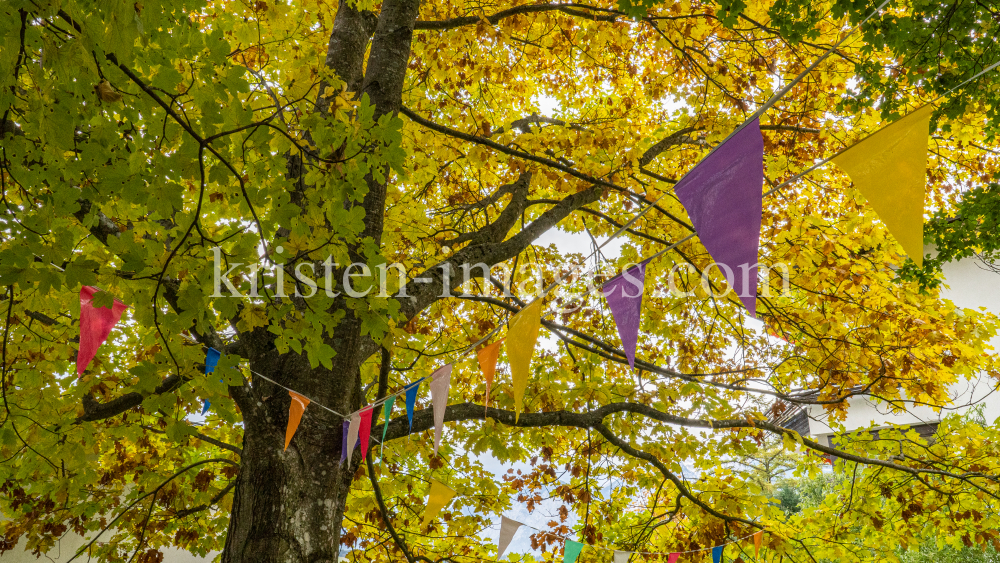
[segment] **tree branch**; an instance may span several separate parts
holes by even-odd
[[[518,15],[551,11],[559,11],[564,13],[597,21],[613,22],[625,17],[623,13],[613,10],[594,7],[582,4],[568,3],[564,4],[546,3],[519,6],[507,9],[488,16],[466,16],[437,21],[416,21],[415,30],[446,30],[471,25],[475,25],[485,20],[489,24],[494,25],[503,19]],[[606,13],[606,15],[588,14],[582,10]]]
[[[656,421],[686,427],[714,430],[727,429],[758,429],[780,436],[788,436],[812,450],[862,464],[883,467],[916,476],[933,475],[959,480],[966,482],[994,498],[1000,498],[998,494],[987,490],[971,481],[976,477],[995,482],[1000,481],[1000,476],[974,472],[958,474],[936,469],[909,467],[898,463],[851,454],[801,436],[796,431],[762,420],[732,419],[699,419],[683,417],[660,411],[648,405],[629,402],[615,402],[587,412],[555,411],[539,413],[522,413],[516,419],[514,412],[471,403],[448,405],[444,418],[445,422],[450,422],[492,419],[504,425],[520,428],[542,428],[556,426],[599,429],[605,418],[614,414],[626,413],[637,414]],[[396,418],[389,422],[386,440],[396,439],[432,428],[434,424],[432,409],[423,409],[414,413],[412,430],[405,415]]]

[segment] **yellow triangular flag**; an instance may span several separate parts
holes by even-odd
[[[530,371],[530,364],[540,328],[542,300],[538,299],[525,307],[510,320],[507,338],[507,354],[511,370],[516,420],[522,410],[524,396]]]
[[[889,231],[918,266],[922,266],[923,250],[923,215],[925,191],[925,180],[930,118],[934,107],[928,104],[873,134],[832,160],[849,175],[857,188],[868,200]]]
[[[434,479],[430,479],[431,484],[427,503],[425,509],[421,527],[426,527],[451,500],[456,495],[455,491]]]

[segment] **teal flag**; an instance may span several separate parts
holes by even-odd
[[[380,450],[379,462],[380,462],[384,453],[384,444],[391,412],[393,406],[396,399],[396,394],[387,399],[383,406],[383,417],[384,421],[383,428],[383,433]]]
[[[583,544],[572,540],[567,539],[565,542],[563,563],[574,563],[579,556],[583,548]]]

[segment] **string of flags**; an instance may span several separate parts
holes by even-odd
[[[613,563],[628,562],[632,555],[653,556],[661,556],[666,555],[668,563],[677,563],[680,557],[684,555],[711,551],[713,563],[722,563],[725,546],[738,544],[752,537],[754,548],[754,559],[758,559],[764,533],[762,530],[720,545],[694,550],[671,552],[628,551],[597,545],[586,545],[562,535],[546,530],[525,524],[502,515],[497,545],[497,560],[502,559],[513,539],[517,531],[524,527],[561,539],[565,541],[563,563],[574,563],[582,552],[583,547],[589,547],[596,550],[613,552]]]
[[[678,182],[675,191],[687,210],[703,243],[716,262],[731,269],[735,283],[744,290],[740,298],[750,315],[756,315],[756,269],[762,206],[763,166],[763,143],[758,120],[753,120],[710,154]],[[847,172],[906,251],[919,265],[922,251],[923,202],[930,115],[933,107],[930,103],[830,158]],[[506,336],[480,349],[477,356],[487,387],[487,408],[501,345],[506,344],[516,419],[523,410],[523,400],[530,374],[530,366],[541,323],[543,297],[562,280],[558,280],[511,318]],[[628,363],[634,368],[648,258],[605,283],[601,289],[615,322]],[[115,298],[111,308],[93,307],[93,296],[100,290],[86,285],[80,289],[81,311],[77,373],[81,376],[128,306]],[[398,395],[403,394],[411,428],[416,398],[422,378],[410,383],[399,392],[345,416],[324,406],[328,410],[345,418],[346,439],[360,439],[365,460],[374,408],[381,404],[387,418]],[[430,380],[435,426],[434,452],[438,452],[453,363],[437,369]],[[286,443],[287,449],[310,400],[300,393],[286,387],[291,397]],[[204,372],[212,374],[222,354],[216,349],[207,348]],[[464,351],[461,357],[493,336],[500,327]],[[207,413],[211,404],[206,399],[202,413]],[[346,459],[351,460],[353,448],[347,448]]]
[[[756,113],[677,182],[674,191],[691,218],[695,233],[671,245],[608,281],[600,288],[611,310],[629,366],[634,369],[647,267],[650,261],[696,235],[720,268],[727,268],[742,304],[751,316],[756,316],[757,271],[763,198],[830,161],[845,171],[908,256],[921,266],[924,200],[930,117],[937,99],[798,174],[766,193],[762,193],[764,146],[758,118],[840,44],[846,36],[760,108]],[[511,373],[516,418],[520,416],[541,321],[543,298],[564,280],[559,278],[511,318],[506,337],[478,349],[477,357],[487,388],[487,408],[501,346],[505,345]],[[403,395],[410,427],[421,378],[408,384],[401,390],[345,416],[263,375],[252,373],[288,390],[290,403],[284,446],[287,450],[308,406],[312,403],[343,418],[342,461],[351,462],[354,449],[360,447],[362,459],[367,459],[373,415],[379,404],[387,421],[398,395]],[[80,342],[77,358],[77,377],[82,375],[128,306],[115,298],[110,308],[92,305],[98,288],[85,286],[80,289]],[[453,362],[437,369],[429,378],[434,422],[434,453],[438,453],[450,387]],[[422,526],[426,526],[455,495],[455,491],[432,479]],[[503,517],[499,544],[501,556],[521,523]],[[566,538],[564,563],[573,563],[583,549],[583,544]],[[655,206],[664,193],[596,248],[595,253]],[[206,351],[205,374],[213,373],[222,354],[211,347]],[[945,93],[941,98],[1000,66],[999,61]],[[499,330],[499,326],[460,354],[459,358],[491,339]],[[723,546],[711,547],[714,563],[721,563]],[[630,552],[615,551],[614,561],[627,561]],[[754,535],[755,550],[759,550],[762,531]],[[668,554],[668,563],[676,563],[680,552]],[[206,399],[202,413],[207,413],[211,404]],[[886,4],[887,0],[861,23],[865,22]],[[388,426],[383,424],[383,447]]]

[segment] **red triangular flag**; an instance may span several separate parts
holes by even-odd
[[[369,444],[371,424],[372,423],[373,407],[369,406],[360,411],[360,423],[358,433],[361,449],[362,460],[366,459]]]
[[[286,450],[300,423],[303,414],[310,401],[309,399],[293,391],[288,391],[291,399],[288,424],[286,428],[285,444],[284,449]]]
[[[94,307],[92,303],[93,296],[100,290],[90,286],[83,286],[80,291],[80,301],[81,305],[80,318],[80,341],[78,350],[77,367],[78,376],[82,375],[95,355],[98,349],[107,339],[111,330],[120,319],[127,306],[115,298],[112,308]]]
[[[668,563],[675,563],[679,560],[680,553],[670,553],[668,556]]]

